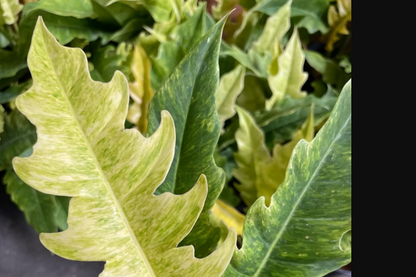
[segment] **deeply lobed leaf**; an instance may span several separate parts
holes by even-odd
[[[209,220],[209,212],[223,189],[225,181],[225,173],[215,164],[214,157],[215,149],[221,130],[216,109],[216,103],[215,96],[219,81],[218,56],[224,22],[225,18],[216,25],[195,45],[191,49],[155,95],[150,105],[149,118],[149,133],[152,134],[160,123],[160,112],[165,109],[169,111],[174,119],[177,134],[175,156],[170,170],[166,179],[158,189],[158,193],[168,192],[181,194],[190,190],[201,174],[205,174],[208,180],[209,188],[207,199],[201,216],[193,230],[182,244],[191,244],[195,246],[198,257],[204,257],[214,249],[220,236],[220,230],[210,225]]]
[[[348,82],[329,120],[311,143],[302,140],[295,149],[290,162],[285,181],[273,196],[270,207],[265,207],[265,198],[260,198],[251,208],[246,217],[244,229],[244,240],[243,247],[236,252],[224,276],[322,276],[350,262],[351,258],[351,249],[341,249],[341,242],[351,227],[351,83]]]
[[[34,33],[28,63],[34,80],[32,89],[17,98],[17,107],[36,125],[38,137],[33,154],[28,158],[15,158],[13,162],[14,168],[21,179],[41,192],[73,197],[70,204],[67,230],[60,233],[40,235],[42,243],[53,252],[68,259],[88,261],[107,261],[104,272],[99,276],[220,276],[225,268],[233,251],[236,233],[232,231],[219,250],[202,260],[194,258],[192,247],[175,248],[192,228],[203,208],[207,191],[206,177],[201,176],[192,190],[182,196],[168,193],[158,196],[152,194],[166,177],[174,155],[175,139],[175,127],[169,112],[162,112],[161,125],[152,137],[146,139],[136,130],[124,130],[128,101],[128,88],[126,78],[118,71],[111,82],[105,84],[92,81],[89,75],[85,54],[81,50],[62,47],[47,30],[43,22],[39,20]]]

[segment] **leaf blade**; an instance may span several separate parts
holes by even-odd
[[[264,198],[259,199],[251,208],[246,218],[244,229],[245,242],[241,250],[236,252],[225,276],[260,276],[264,274],[274,274],[308,276],[322,276],[348,263],[351,257],[351,251],[342,251],[339,245],[346,231],[351,230],[351,82],[345,88],[328,122],[314,140],[310,143],[303,141],[296,147],[290,163],[285,182],[273,196],[271,205],[268,209],[264,205]]]
[[[207,274],[207,268],[212,268],[215,275],[220,276],[225,268],[235,240],[235,233],[231,232],[222,247],[205,260],[194,259],[192,247],[176,248],[180,241],[188,234],[202,210],[206,196],[207,186],[206,178],[201,176],[192,190],[184,195],[166,194],[154,197],[153,193],[166,176],[172,161],[175,141],[175,128],[171,115],[163,111],[161,125],[152,137],[146,139],[136,130],[123,130],[128,104],[128,88],[126,78],[118,71],[110,83],[93,82],[89,75],[86,57],[82,50],[62,47],[47,30],[40,18],[34,34],[28,63],[34,80],[33,88],[17,98],[17,106],[37,127],[38,141],[34,148],[33,155],[28,158],[14,158],[13,165],[19,177],[35,188],[45,193],[72,197],[69,211],[68,230],[60,233],[40,235],[42,243],[52,251],[68,259],[91,261],[108,261],[102,276],[176,276],[182,274]],[[184,211],[183,215],[175,217],[170,213],[180,209]],[[90,232],[85,232],[85,226],[91,226]]]
[[[149,134],[153,133],[159,124],[160,118],[160,111],[164,109],[168,110],[174,118],[177,135],[175,156],[171,168],[165,181],[158,189],[158,193],[170,192],[179,194],[187,192],[201,173],[206,174],[209,184],[209,190],[203,213],[193,231],[187,238],[183,244],[194,244],[198,256],[202,257],[210,253],[213,249],[220,236],[220,232],[209,224],[209,212],[220,194],[225,183],[225,174],[221,168],[217,167],[213,158],[216,144],[220,135],[220,126],[215,104],[215,95],[219,81],[218,58],[222,31],[225,19],[218,23],[193,47],[155,95],[151,103],[149,114]]]

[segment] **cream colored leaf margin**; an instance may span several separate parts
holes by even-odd
[[[88,72],[87,59],[82,50],[63,47],[58,43],[46,28],[41,18],[35,29],[28,61],[33,78],[33,87],[17,99],[17,106],[37,128],[38,141],[30,158],[14,158],[13,165],[19,177],[31,186],[44,193],[74,197],[70,204],[67,232],[40,235],[41,242],[51,251],[67,259],[87,261],[108,261],[100,277],[118,276],[220,276],[228,265],[235,247],[236,234],[232,229],[224,243],[216,252],[204,259],[195,259],[193,246],[175,248],[192,228],[203,208],[208,189],[205,176],[201,176],[195,187],[185,195],[175,195],[168,193],[157,196],[152,194],[166,177],[174,155],[175,139],[174,123],[169,113],[164,110],[160,129],[151,137],[146,139],[136,130],[123,130],[128,104],[128,86],[126,78],[118,71],[110,83],[93,82]]]

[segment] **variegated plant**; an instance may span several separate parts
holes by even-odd
[[[10,198],[23,213],[26,220],[40,235],[41,241],[49,250],[66,259],[84,261],[101,261],[106,263],[101,276],[239,276],[320,277],[351,262],[351,81],[351,0],[345,0],[243,0],[70,0],[0,0],[0,180]],[[9,266],[13,254],[0,257],[0,276],[21,275]],[[43,265],[40,270],[37,263],[30,274],[37,275],[54,265]],[[13,236],[15,232],[2,233],[4,228],[0,228],[0,237]]]

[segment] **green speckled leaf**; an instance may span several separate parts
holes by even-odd
[[[270,75],[268,78],[269,84],[272,91],[273,95],[266,103],[267,110],[272,109],[276,104],[283,100],[286,95],[297,99],[305,97],[306,93],[301,91],[302,87],[308,78],[308,74],[303,71],[305,61],[305,57],[302,51],[300,39],[297,30],[295,30],[284,51],[277,60],[278,64],[278,71],[276,75]]]
[[[58,228],[64,231],[67,227],[66,222],[68,207],[62,206],[58,199],[64,197],[58,197],[44,194],[32,188],[26,184],[16,175],[14,171],[8,170],[4,178],[4,182],[7,188],[7,192],[11,197],[11,199],[25,215],[26,220],[38,233],[47,232],[57,232]]]
[[[220,235],[220,230],[209,225],[209,212],[220,194],[224,185],[225,177],[223,170],[216,166],[213,157],[220,133],[221,128],[215,103],[215,96],[219,81],[218,56],[224,19],[212,28],[200,42],[193,47],[155,95],[151,103],[149,114],[149,133],[152,134],[160,123],[160,112],[165,109],[169,111],[174,119],[176,130],[176,150],[172,166],[165,181],[158,189],[159,193],[169,192],[181,194],[190,190],[201,174],[206,174],[209,185],[209,190],[203,213],[192,232],[183,243],[195,245],[198,258],[204,256],[212,251],[215,247]]]
[[[340,246],[341,241],[345,233],[351,229],[351,83],[348,82],[329,120],[311,143],[302,140],[295,149],[288,169],[285,181],[273,196],[271,206],[267,208],[263,197],[256,201],[247,214],[244,229],[244,241],[242,249],[236,252],[224,276],[322,276],[350,262],[351,258],[351,251],[347,249],[343,251]]]
[[[220,83],[216,95],[216,105],[220,120],[223,126],[225,121],[231,118],[236,114],[235,107],[235,103],[237,98],[242,91],[244,87],[244,81],[246,72],[245,68],[241,66],[237,66],[234,70],[227,74],[221,77]]]
[[[18,18],[18,15],[24,6],[19,3],[19,0],[0,0],[0,26],[5,24],[10,25],[11,25],[17,22]]]
[[[185,195],[164,194],[156,197],[153,193],[166,177],[174,155],[175,141],[175,125],[168,111],[162,112],[161,126],[152,137],[146,139],[136,130],[125,130],[124,126],[128,105],[128,85],[125,77],[118,71],[110,83],[93,82],[89,75],[86,57],[82,50],[62,47],[48,31],[40,18],[35,29],[28,61],[34,82],[32,88],[16,100],[17,106],[36,126],[38,138],[32,157],[13,159],[14,169],[20,178],[34,188],[44,193],[72,197],[69,209],[68,229],[61,233],[41,234],[41,242],[51,251],[67,259],[87,261],[107,261],[101,277],[118,276],[220,276],[231,257],[235,242],[235,232],[231,231],[229,236],[220,249],[205,259],[199,260],[194,257],[192,247],[176,247],[192,228],[203,208],[208,188],[205,176],[195,180],[196,186]]]

